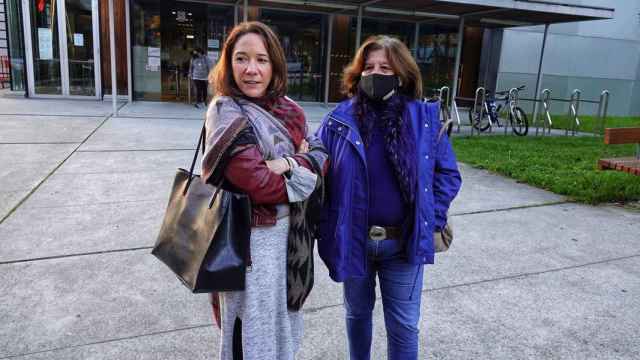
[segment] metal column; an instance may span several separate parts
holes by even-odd
[[[460,17],[459,27],[458,32],[458,40],[456,52],[456,58],[455,62],[453,82],[452,89],[452,101],[454,104],[458,93],[458,87],[459,71],[461,60],[461,56],[464,34],[464,25],[465,21],[464,17]]]
[[[26,97],[33,96],[36,94],[35,89],[35,73],[33,61],[33,53],[31,29],[30,5],[29,0],[22,0],[22,21],[25,45],[24,49],[25,53],[24,55],[26,63],[26,71],[27,85],[25,91]]]
[[[359,6],[358,8],[357,23],[356,35],[355,48],[356,53],[361,43],[361,32],[362,24],[363,6]]]
[[[325,86],[324,99],[325,106],[328,106],[329,91],[330,85],[331,56],[332,48],[332,36],[333,30],[334,14],[330,14],[328,19],[329,23],[328,30],[327,51],[326,56],[325,82]]]
[[[133,100],[132,77],[132,71],[131,48],[131,43],[130,20],[130,13],[129,15],[130,7],[130,0],[125,0],[125,12],[126,36],[127,58],[127,73],[128,95],[128,101],[130,104]]]
[[[420,23],[418,22],[416,22],[415,27],[414,39],[413,44],[414,54],[413,54],[415,59],[417,59],[418,51],[419,38],[420,28]]]
[[[57,14],[57,18],[59,33],[59,49],[61,78],[62,92],[63,96],[70,96],[70,77],[68,53],[67,34],[69,30],[66,26],[66,7],[64,1],[53,1],[53,4],[57,5]],[[52,33],[53,35],[53,29],[51,29]]]
[[[235,27],[238,23],[238,13],[239,9],[238,2],[234,5],[234,25]]]
[[[538,118],[538,111],[539,107],[538,104],[540,88],[542,83],[542,78],[543,74],[542,72],[543,60],[546,44],[547,38],[548,36],[549,24],[545,24],[545,28],[543,38],[541,52],[539,61],[538,74],[535,88],[534,99],[534,105],[533,116],[532,120],[534,124],[537,124]]]
[[[102,91],[103,93],[101,76],[102,72],[101,65],[101,61],[95,59],[101,59],[100,38],[100,19],[99,0],[92,0],[92,26],[93,32],[92,36],[93,40],[94,48],[93,52],[94,56],[94,71],[95,93],[95,98],[98,100],[102,100]]]
[[[244,0],[243,7],[243,22],[249,21],[248,20],[248,0]]]
[[[117,89],[115,49],[115,34],[114,15],[113,0],[108,1],[109,12],[110,50],[111,72],[112,94],[112,98],[113,116],[118,116],[117,101]]]

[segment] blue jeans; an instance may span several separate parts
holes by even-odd
[[[403,257],[403,245],[401,241],[393,240],[368,240],[367,249],[368,271],[365,277],[348,279],[344,283],[344,298],[345,302],[347,331],[349,345],[350,359],[357,360],[370,359],[372,336],[372,313],[375,303],[376,273],[380,282],[388,348],[387,360],[408,360],[417,359],[419,342],[418,338],[423,272],[424,265],[409,265]]]

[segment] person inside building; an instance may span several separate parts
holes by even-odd
[[[215,318],[221,328],[220,359],[269,360],[292,360],[300,346],[302,335],[302,307],[313,285],[313,232],[317,225],[322,196],[322,173],[328,160],[326,151],[318,139],[307,135],[307,125],[302,108],[285,95],[287,87],[287,69],[284,53],[277,37],[269,27],[259,22],[246,22],[238,25],[231,31],[224,45],[220,60],[209,77],[216,96],[209,105],[206,123],[206,149],[202,164],[203,179],[214,185],[222,180],[223,186],[232,191],[247,194],[252,203],[252,216],[249,264],[245,278],[245,291],[216,293],[211,296]]]
[[[197,48],[192,51],[192,57],[190,61],[189,71],[189,75],[195,85],[196,91],[196,101],[194,106],[197,108],[206,107],[207,93],[208,77],[210,68],[208,60],[203,52],[201,48]]]
[[[422,102],[422,83],[420,71],[405,44],[395,38],[375,35],[364,42],[343,74],[343,89],[348,98],[327,115],[317,133],[327,149],[330,158],[325,205],[320,226],[318,245],[320,256],[328,268],[332,279],[343,284],[343,291],[350,359],[370,359],[372,339],[372,312],[374,308],[376,279],[380,282],[389,360],[410,360],[418,358],[418,338],[424,264],[434,264],[434,237],[442,236],[447,222],[447,210],[461,187],[461,178],[449,140],[440,130],[438,106]]]

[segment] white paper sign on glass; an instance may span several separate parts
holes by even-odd
[[[38,40],[39,60],[49,60],[53,59],[53,49],[52,34],[51,29],[47,28],[38,28]]]
[[[159,47],[149,47],[148,50],[148,57],[159,57],[161,56],[161,52]]]
[[[148,65],[151,67],[159,67],[161,63],[160,61],[160,57],[149,57],[148,60]]]
[[[73,40],[74,38],[74,46],[81,47],[85,46],[84,45],[84,37],[82,33],[74,33]]]

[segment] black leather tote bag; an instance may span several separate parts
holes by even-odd
[[[203,126],[196,151],[189,171],[178,169],[172,188],[169,201],[162,226],[152,253],[156,257],[168,266],[193,293],[202,293],[218,291],[233,291],[244,290],[246,269],[249,249],[251,210],[250,199],[245,195],[224,190],[221,185],[216,187],[202,181],[201,176],[193,174],[195,164],[201,145],[204,153],[205,127]]]

